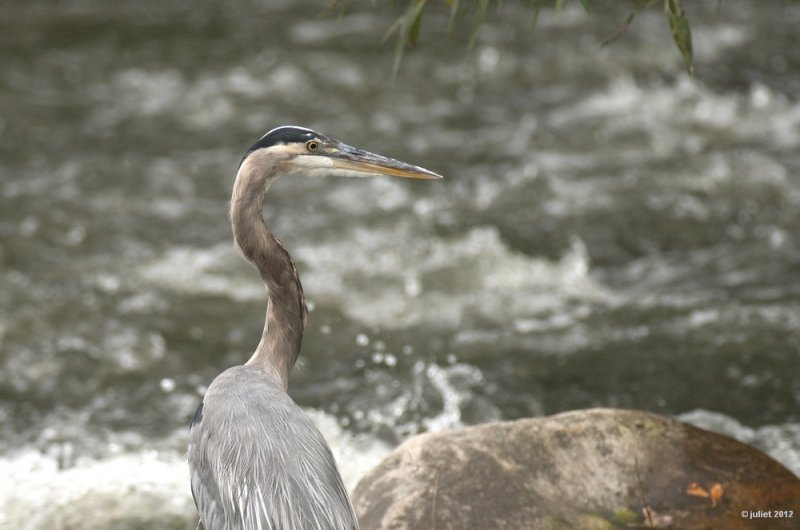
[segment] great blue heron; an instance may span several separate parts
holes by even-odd
[[[442,176],[425,169],[355,148],[305,128],[284,125],[268,132],[245,153],[238,170],[231,199],[230,216],[234,239],[245,258],[258,270],[267,288],[267,312],[261,340],[247,363],[226,370],[213,380],[191,422],[188,453],[192,494],[205,530],[357,530],[357,520],[333,457],[322,435],[287,394],[289,376],[300,350],[307,312],[298,273],[288,252],[264,224],[261,207],[268,187],[280,176],[299,173],[316,176],[364,177],[382,175],[434,180]]]

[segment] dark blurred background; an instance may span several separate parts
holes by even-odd
[[[796,45],[800,6],[795,2],[686,2],[696,50],[696,78],[689,78],[660,8],[642,12],[618,42],[601,46],[626,20],[629,4],[593,1],[589,14],[574,1],[558,14],[544,9],[534,29],[529,9],[511,2],[489,10],[474,47],[468,48],[468,19],[448,34],[449,8],[431,3],[416,48],[407,50],[393,79],[394,42],[381,40],[404,7],[366,4],[330,11],[325,1],[0,1],[0,496],[0,529],[195,528],[185,460],[187,424],[209,381],[226,367],[246,361],[256,344],[263,324],[264,292],[257,275],[233,251],[226,210],[236,166],[244,150],[269,129],[280,124],[303,124],[357,146],[419,164],[447,176],[441,183],[288,178],[272,187],[264,210],[268,223],[295,258],[311,307],[310,324],[289,392],[315,419],[337,454],[349,487],[402,439],[419,432],[597,406],[631,407],[669,414],[752,443],[800,474],[800,280],[800,218],[800,48]]]

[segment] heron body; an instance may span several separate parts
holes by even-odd
[[[206,530],[358,530],[358,523],[332,454],[322,435],[287,393],[289,376],[299,354],[307,313],[299,276],[289,254],[265,225],[262,215],[263,200],[270,185],[280,176],[297,174],[360,177],[382,175],[429,179],[442,177],[427,170],[352,147],[308,129],[299,127],[279,127],[268,132],[247,151],[240,164],[232,194],[230,217],[235,242],[244,256],[258,270],[267,289],[267,312],[260,342],[245,365],[233,367],[220,374],[210,385],[191,423],[188,454],[192,491],[202,524]]]
[[[237,366],[227,370],[215,379],[207,392],[192,429],[192,446],[206,449],[195,453],[192,469],[192,490],[206,530],[227,529],[357,529],[357,525],[346,490],[339,475],[331,452],[320,433],[281,387],[261,370],[250,366]]]

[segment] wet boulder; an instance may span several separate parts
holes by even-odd
[[[363,530],[463,530],[522,529],[527,530],[663,528],[698,529],[800,529],[800,478],[762,452],[727,437],[662,416],[640,411],[592,408],[548,417],[518,420],[421,435],[406,441],[359,482],[352,498]]]

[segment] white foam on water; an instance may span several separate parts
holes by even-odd
[[[638,145],[628,152],[608,151],[608,155],[617,159],[621,156],[637,158],[653,156],[659,157],[700,153],[707,141],[721,138],[727,141],[768,144],[778,148],[787,148],[800,146],[800,102],[791,100],[761,84],[753,84],[748,95],[734,92],[718,93],[700,82],[684,76],[679,78],[674,84],[644,85],[628,76],[621,76],[596,93],[575,104],[563,107],[551,113],[549,122],[560,128],[578,127],[581,123],[599,123],[604,133],[613,135],[634,132],[649,140],[651,151],[642,150]]]
[[[188,528],[193,518],[187,463],[177,455],[161,455],[155,452],[142,452],[117,456],[101,460],[81,459],[70,469],[60,469],[56,460],[33,449],[24,449],[0,459],[0,529],[29,530],[46,530],[130,528],[146,528],[149,522],[159,528]]]
[[[434,432],[449,429],[464,427],[465,423],[462,417],[463,404],[474,397],[470,388],[475,385],[486,385],[485,376],[478,368],[464,364],[459,363],[444,367],[434,364],[429,364],[425,369],[425,374],[436,390],[440,393],[443,404],[442,411],[433,417],[425,418],[422,422],[428,431]],[[492,415],[483,419],[486,421],[496,421],[501,419],[500,411],[495,408],[491,411]]]
[[[138,274],[141,279],[160,288],[187,294],[212,295],[226,297],[236,301],[262,300],[265,296],[264,290],[251,274],[244,276],[235,272],[246,266],[231,244],[227,242],[205,248],[177,247],[170,249],[159,258],[139,267]]]
[[[236,112],[233,102],[237,96],[253,96],[259,87],[263,95],[264,88],[244,68],[232,68],[217,76],[208,75],[196,80],[189,79],[180,70],[172,68],[150,69],[136,67],[119,71],[106,83],[94,88],[95,92],[113,96],[105,98],[112,104],[98,106],[91,117],[91,124],[96,127],[107,127],[116,125],[126,120],[169,116],[182,122],[187,126],[196,129],[213,129],[233,118]]]
[[[63,469],[57,455],[44,454],[35,448],[24,448],[0,457],[0,530],[67,530],[150,529],[194,529],[196,514],[190,491],[188,463],[183,455],[168,451],[145,450],[114,455],[102,458],[79,457],[72,466]],[[321,411],[306,409],[306,413],[320,430],[332,449],[346,486],[351,491],[363,475],[389,453],[391,447],[368,435],[352,435],[341,428],[335,418]]]
[[[787,423],[779,425],[768,425],[756,428],[752,428],[742,424],[735,419],[720,413],[703,409],[697,409],[678,416],[680,420],[700,427],[732,437],[740,441],[754,446],[765,452],[800,477],[800,424],[794,423]]]
[[[318,85],[314,78],[323,75],[327,86],[341,86],[352,88],[363,84],[367,78],[361,66],[334,54],[327,54],[319,58],[318,65],[314,64],[314,55],[308,56],[311,66],[307,68],[295,62],[278,60],[279,55],[270,50],[253,55],[250,60],[216,72],[209,70],[198,78],[189,76],[179,69],[170,67],[150,68],[135,67],[119,70],[106,82],[93,87],[96,96],[102,103],[93,110],[90,120],[92,127],[107,128],[117,126],[125,121],[167,117],[192,130],[212,130],[226,126],[236,118],[241,106],[254,102],[263,108],[263,101],[300,101],[318,95],[312,89]],[[313,24],[296,24],[294,34],[300,40],[314,39],[313,32],[320,28],[329,31],[342,21],[335,21],[325,28],[326,21],[315,20]],[[266,120],[262,117],[256,117],[260,127]],[[363,18],[355,17],[354,23],[363,22]]]
[[[358,482],[365,474],[379,463],[392,449],[389,445],[371,436],[363,434],[354,435],[344,430],[334,417],[321,411],[313,409],[304,410],[321,432],[331,448],[335,458],[344,483],[348,490],[352,492]]]
[[[585,246],[577,237],[559,261],[535,258],[508,248],[495,227],[475,228],[464,234],[445,239],[413,236],[419,227],[410,222],[402,221],[382,230],[356,228],[335,238],[295,247],[295,255],[306,264],[303,279],[309,297],[337,305],[346,301],[339,309],[359,323],[387,328],[403,328],[422,324],[456,326],[466,317],[504,323],[513,318],[524,318],[557,312],[571,301],[611,302],[612,294],[589,276],[589,259]]]
[[[399,363],[393,354],[373,355],[374,364],[387,363],[393,367],[403,366],[408,372],[401,374],[388,375],[384,372],[368,372],[367,383],[378,398],[366,402],[365,408],[351,411],[353,418],[357,421],[366,420],[375,432],[390,432],[398,442],[421,432],[432,432],[459,428],[475,423],[484,423],[504,419],[501,410],[486,397],[485,388],[492,385],[479,368],[466,363],[457,362],[455,354],[448,355],[444,363],[417,360],[410,364]],[[405,382],[401,385],[394,384],[400,380]]]

